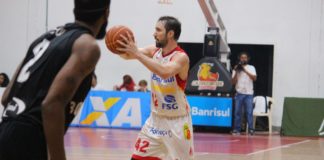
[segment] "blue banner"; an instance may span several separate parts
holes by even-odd
[[[232,98],[214,97],[188,96],[188,101],[191,107],[191,111],[193,123],[193,125],[208,126],[229,127],[231,127],[232,123]]]
[[[150,114],[150,93],[136,92],[126,92],[104,91],[90,91],[79,114],[75,118],[71,125],[74,126],[101,127],[126,128],[141,128]],[[232,115],[232,98],[206,97],[188,96],[188,101],[191,107],[192,118],[193,120],[193,125],[208,126],[212,126],[231,127]]]
[[[126,128],[141,128],[150,114],[150,94],[139,92],[121,92],[99,91],[90,91],[86,99],[82,108],[81,113],[78,118],[78,122],[72,124],[74,125],[94,127],[103,127]]]

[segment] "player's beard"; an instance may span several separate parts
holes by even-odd
[[[159,48],[163,48],[167,45],[168,41],[166,37],[162,40],[160,40],[156,39],[156,47]]]
[[[97,33],[96,39],[100,40],[104,38],[106,34],[106,28],[108,24],[108,21],[106,21],[101,27],[98,34]]]

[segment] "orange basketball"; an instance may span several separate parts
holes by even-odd
[[[116,25],[118,26],[114,26],[107,31],[105,38],[105,42],[108,49],[113,53],[118,54],[122,54],[121,52],[116,49],[118,48],[122,48],[122,46],[116,41],[119,40],[124,41],[120,35],[125,35],[123,36],[127,37],[127,32],[131,35],[132,39],[133,40],[134,40],[134,36],[133,33],[128,27],[120,25]]]

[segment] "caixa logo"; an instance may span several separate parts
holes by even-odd
[[[178,109],[178,105],[177,105],[175,97],[171,95],[166,95],[164,98],[165,103],[162,103],[162,109],[170,110],[177,109]]]
[[[91,96],[86,100],[85,104],[91,105],[89,107],[93,108],[93,112],[86,112],[81,115],[81,119],[80,123],[83,125],[91,125],[105,127],[123,127],[127,126],[134,127],[141,127],[142,123],[141,108],[141,103],[139,98],[113,97],[104,98],[100,96]]]

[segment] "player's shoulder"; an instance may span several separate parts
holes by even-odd
[[[72,54],[74,54],[82,59],[83,62],[91,64],[96,64],[100,57],[100,50],[99,46],[96,41],[96,40],[92,35],[88,34],[82,34],[74,43],[72,49]]]
[[[181,58],[188,60],[189,60],[189,57],[187,53],[179,46],[177,47],[176,47],[174,51],[177,52],[175,56]]]
[[[86,53],[96,54],[100,55],[100,50],[99,46],[96,41],[96,40],[92,35],[88,34],[82,34],[79,38],[78,37],[74,43],[73,48],[74,51]]]
[[[154,56],[155,53],[161,49],[159,48],[158,48],[154,45],[149,45],[151,46],[146,46],[144,49],[145,53],[150,56]]]

